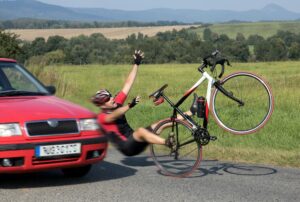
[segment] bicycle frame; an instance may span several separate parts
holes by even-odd
[[[207,128],[207,122],[209,110],[211,94],[211,89],[212,87],[216,82],[213,77],[210,76],[207,72],[203,72],[201,77],[180,99],[175,105],[163,92],[162,95],[164,98],[171,106],[174,110],[172,118],[176,118],[178,113],[187,121],[191,124],[193,129],[195,130],[198,129],[198,125],[190,117],[186,115],[178,108],[202,83],[206,80],[208,80],[208,83],[206,95],[206,107],[205,112],[204,125],[203,123],[204,128]]]
[[[216,80],[205,71],[202,72],[202,77],[187,91],[186,92],[176,104],[172,103],[172,102],[167,96],[166,97],[162,91],[162,95],[163,97],[171,106],[174,109],[172,119],[176,118],[178,113],[187,121],[192,125],[193,130],[194,130],[198,129],[198,125],[190,117],[186,115],[178,108],[195,90],[206,80],[208,80],[207,90],[206,95],[206,100],[205,107],[206,105],[205,111],[205,115],[203,123],[203,128],[207,129],[209,110],[211,97],[211,92],[212,86],[214,86],[221,92],[226,96],[235,101],[241,106],[243,106],[244,102],[236,98],[230,93],[225,89],[223,88],[221,83],[217,80]]]

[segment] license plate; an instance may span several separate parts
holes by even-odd
[[[45,157],[58,156],[67,155],[80,154],[81,152],[81,143],[73,143],[71,144],[67,144],[53,145],[37,146],[35,149],[35,156],[38,157]]]

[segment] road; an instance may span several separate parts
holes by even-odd
[[[163,201],[268,201],[300,201],[300,169],[293,169],[268,166],[240,164],[210,160],[203,160],[201,166],[191,177],[182,179],[164,176],[159,173],[152,161],[146,154],[134,157],[126,158],[111,148],[104,162],[95,165],[89,174],[82,178],[66,178],[58,171],[51,171],[31,174],[13,175],[0,175],[0,202],[15,201],[21,202],[26,201],[73,201],[99,201],[103,202],[118,201],[126,202],[137,201],[154,201],[158,202]]]

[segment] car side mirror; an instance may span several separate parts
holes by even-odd
[[[47,91],[52,95],[54,95],[56,92],[56,90],[55,86],[46,86]]]

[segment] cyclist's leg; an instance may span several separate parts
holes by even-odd
[[[147,142],[153,144],[157,144],[164,145],[165,143],[165,139],[162,138],[153,133],[148,130],[144,128],[139,128],[133,133],[133,137],[136,141],[141,142]]]
[[[155,129],[157,125],[162,122],[166,120],[164,119],[165,120],[161,120],[150,125],[152,126],[146,128],[149,129],[147,130],[153,131],[154,127]],[[164,124],[163,127],[161,127],[157,132],[159,135],[161,131],[162,130],[165,128],[173,126],[172,125],[172,123],[167,123],[169,124]],[[187,111],[183,113],[188,116],[192,116],[193,115],[191,111]],[[182,116],[178,114],[177,117],[178,120],[185,121],[185,120]]]
[[[135,140],[133,136],[134,135],[130,135],[125,142],[124,140],[123,143],[119,148],[120,152],[127,156],[133,156],[137,155],[141,153],[148,147],[149,143],[147,142],[140,142]]]
[[[153,134],[153,129],[160,123],[165,120],[161,120],[157,122],[146,128],[140,128],[136,130],[133,134],[133,137],[136,141],[141,142],[147,142],[153,144],[157,144],[164,145],[166,144],[166,140],[163,138],[162,138],[154,133]],[[172,123],[168,124],[165,124],[163,128],[162,126],[159,131],[156,132],[158,133],[162,130],[167,127],[171,127],[172,125]],[[183,121],[185,119],[180,115],[178,115],[177,118],[178,119]],[[186,115],[190,116],[192,115],[191,111],[189,111],[185,112]]]
[[[193,114],[190,110],[183,113],[186,115],[189,116],[193,116]],[[179,114],[177,116],[177,120],[178,119],[182,121],[186,120]]]

